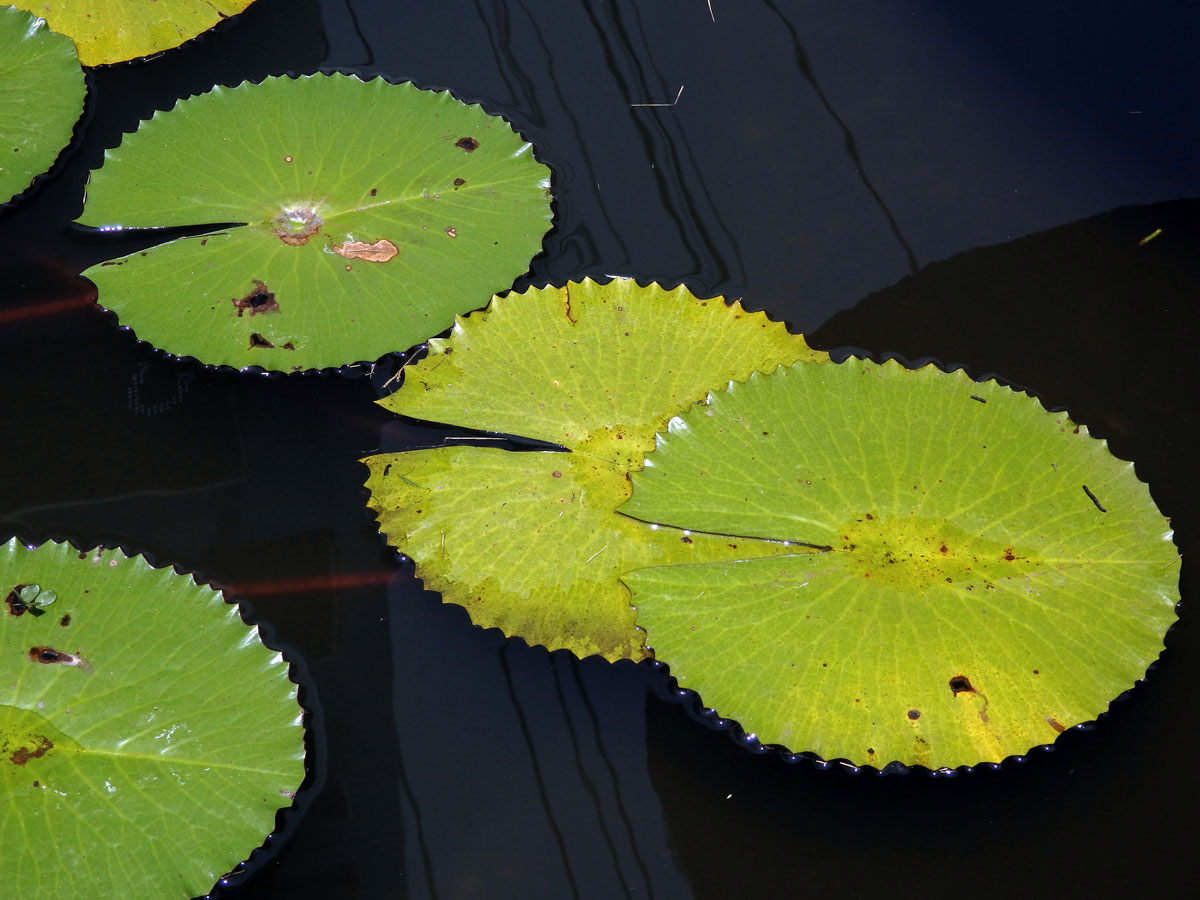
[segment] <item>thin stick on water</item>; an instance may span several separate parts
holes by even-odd
[[[631,107],[673,107],[678,103],[684,89],[684,85],[681,85],[676,97],[672,102],[668,103],[664,102],[648,103],[638,103],[630,104]]]

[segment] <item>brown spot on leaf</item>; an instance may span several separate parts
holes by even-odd
[[[38,735],[39,741],[38,746],[31,749],[23,747],[17,747],[10,757],[10,760],[14,765],[23,766],[30,760],[44,756],[48,751],[54,747],[53,743],[43,735]]]
[[[258,333],[255,332],[250,334],[250,340],[248,349],[260,348],[273,349],[275,345]]]
[[[378,190],[377,188],[373,188],[368,192],[369,196],[373,197],[377,196]]]
[[[248,310],[250,316],[274,312],[278,312],[280,308],[273,292],[269,290],[264,282],[256,279],[253,281],[254,287],[248,294],[241,298],[233,298],[232,302],[237,310],[236,315],[241,318]]]
[[[921,711],[914,709],[910,709],[907,713],[908,718],[913,721],[918,720],[921,716]]]
[[[61,617],[60,622],[60,626],[65,627],[69,626],[71,622],[71,618],[70,614],[66,614]]]
[[[371,243],[356,241],[347,241],[339,246],[333,247],[334,251],[345,258],[360,259],[366,261],[383,263],[389,261],[399,253],[395,244],[388,240],[382,239]]]
[[[1013,547],[1006,547],[1003,554],[1003,558],[1008,561],[1012,561],[1017,559]]]
[[[479,147],[479,141],[472,137],[467,136],[459,139],[455,142],[455,146],[467,152],[472,152]]]
[[[1056,732],[1061,733],[1067,729],[1055,718],[1047,716],[1045,720]]]
[[[9,593],[6,598],[5,602],[11,615],[16,616],[21,616],[30,609],[21,599],[19,593],[26,585],[17,585]]]
[[[461,178],[454,178],[453,184],[456,189],[466,184],[465,180]]]
[[[686,536],[681,537],[681,542],[687,544],[692,544],[693,540],[688,536],[684,535]]]
[[[561,470],[560,472],[556,470],[551,473],[553,478],[561,478],[562,476]]]
[[[447,235],[452,238],[458,237],[456,228],[449,226],[447,226],[444,230]]]
[[[73,667],[77,667],[92,675],[92,668],[88,662],[80,656],[44,646],[36,646],[29,649],[28,656],[31,661],[49,665],[56,664]]]
[[[295,350],[294,342],[288,341],[282,345],[282,348],[286,350]]]

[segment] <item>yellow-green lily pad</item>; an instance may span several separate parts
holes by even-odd
[[[16,6],[46,19],[54,30],[73,38],[83,65],[93,66],[135,59],[175,47],[211,28],[223,20],[242,12],[254,0],[14,0]]]
[[[390,543],[412,558],[427,586],[468,609],[474,622],[549,647],[614,659],[647,655],[620,573],[657,562],[698,562],[741,557],[738,541],[639,523],[613,510],[629,496],[629,473],[638,469],[658,430],[673,416],[732,380],[801,360],[826,360],[783,326],[721,299],[698,299],[681,287],[672,291],[620,278],[604,285],[590,280],[495,298],[486,310],[458,320],[450,338],[430,341],[428,357],[405,370],[403,387],[380,403],[407,416],[551,442],[569,451],[512,452],[484,447],[455,446],[369,457],[371,504]],[[761,544],[757,554],[785,552],[783,547]]]
[[[739,537],[742,544],[800,542],[819,552],[693,565],[649,567],[625,576],[649,645],[682,685],[766,743],[877,766],[894,761],[937,768],[995,762],[1053,741],[1064,729],[1095,719],[1157,659],[1178,598],[1178,559],[1169,525],[1132,468],[1063,414],[1046,412],[1036,400],[992,382],[975,383],[962,373],[852,360],[838,366],[795,366],[737,384],[672,421],[633,480],[633,495],[620,511],[650,524]]]

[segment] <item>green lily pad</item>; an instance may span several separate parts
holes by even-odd
[[[45,27],[43,20],[10,6],[0,6],[0,204],[28,188],[35,176],[49,169],[63,148],[70,142],[75,124],[82,112],[87,87],[72,40]]]
[[[877,766],[894,761],[938,768],[997,761],[1053,741],[1062,730],[1095,718],[1157,658],[1178,601],[1178,560],[1168,524],[1133,470],[1061,413],[1048,413],[1031,397],[929,366],[915,371],[854,360],[838,366],[797,366],[735,385],[674,421],[633,479],[633,497],[620,510],[648,522],[763,541],[798,541],[825,548],[819,553],[701,565],[649,568],[625,575],[651,648],[683,685],[765,742]]]
[[[572,452],[510,452],[493,448],[457,446],[368,457],[370,502],[389,541],[412,558],[427,586],[468,609],[476,625],[499,628],[530,642],[614,659],[646,656],[628,593],[617,575],[654,562],[698,562],[741,557],[737,541],[643,524],[613,512],[629,495],[628,473],[637,469],[666,420],[732,380],[800,360],[826,360],[781,325],[721,299],[697,299],[681,287],[673,291],[620,278],[604,285],[590,280],[494,298],[487,310],[459,319],[449,339],[431,341],[428,357],[406,369],[402,389],[379,402],[406,416],[552,442]],[[757,554],[785,552],[783,548],[764,544]]]
[[[303,779],[303,732],[295,687],[287,678],[287,662],[264,645],[220,594],[185,577],[115,551],[78,552],[66,544],[27,549],[13,539],[0,549],[5,602],[0,608],[0,811],[0,879],[6,895],[111,898],[201,895],[261,843]],[[22,608],[33,584],[42,596],[52,592],[56,601],[37,616]]]
[[[55,30],[73,39],[83,64],[93,66],[131,60],[175,47],[247,8],[253,0],[125,0],[16,0],[15,5],[45,18]]]
[[[550,221],[548,169],[532,158],[531,147],[502,120],[442,93],[344,75],[279,78],[195,96],[143,123],[93,174],[81,222],[101,228],[213,225],[211,232],[96,265],[83,273],[97,284],[100,303],[111,309],[143,339],[175,355],[191,355],[206,363],[289,371],[341,365],[407,348],[450,326],[454,314],[475,308],[526,270]]]

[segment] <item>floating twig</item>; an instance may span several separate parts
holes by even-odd
[[[672,102],[668,103],[664,102],[644,103],[635,103],[629,105],[632,107],[673,107],[678,103],[683,91],[684,87],[682,84],[676,97]]]

